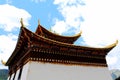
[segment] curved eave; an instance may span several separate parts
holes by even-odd
[[[48,35],[55,37],[56,38],[60,38],[66,40],[66,41],[69,40],[73,43],[81,36],[82,32],[82,31],[79,33],[73,36],[64,36],[53,33],[49,31],[40,25],[38,25],[38,26],[35,33],[40,33],[37,31],[41,31],[37,29],[41,29],[43,33],[44,34],[50,36]],[[61,42],[61,41],[60,40],[60,42]]]
[[[23,36],[23,29],[21,29],[25,27],[21,27],[20,31],[17,42],[15,48],[13,52],[9,58],[5,65],[8,66],[16,55],[19,50],[20,50],[22,41],[21,38],[25,38],[20,36]]]
[[[58,45],[65,46],[74,47],[72,48],[82,49],[80,48],[87,50],[93,50],[97,51],[101,50],[106,52],[107,53],[108,52],[118,44],[118,41],[117,41],[114,43],[107,46],[100,48],[102,47],[95,48],[97,47],[91,47],[85,46],[73,45],[74,44],[65,43],[53,40],[43,37],[39,36],[40,35],[34,34],[42,38],[45,38],[43,39],[47,41],[45,42],[51,42],[53,44],[54,43]],[[79,38],[77,37],[81,35],[81,33],[77,35],[76,34],[76,38]],[[50,34],[57,35],[58,37],[58,35],[50,32]],[[46,29],[45,31],[47,31]],[[43,29],[44,29],[44,28],[43,27]],[[48,32],[49,32],[49,31],[48,30]],[[61,35],[61,37],[62,37],[62,36]],[[74,37],[75,37],[75,36],[74,35]],[[67,38],[67,37],[66,36],[66,38]],[[70,38],[71,38],[71,37],[70,36]],[[106,55],[106,54],[105,53],[105,55]]]
[[[104,51],[105,54],[104,55],[108,54],[106,53],[108,52],[117,45],[118,41],[117,41],[114,43],[108,46],[101,48],[100,48],[86,47],[88,46],[84,47],[86,46],[79,46],[71,44],[61,42],[49,39],[41,36],[37,34],[32,32],[26,28],[25,27],[21,27],[20,32],[17,43],[15,49],[12,54],[8,60],[5,65],[8,66],[14,58],[19,50],[20,50],[22,46],[21,45],[21,41],[25,40],[21,38],[21,37],[25,36],[23,34],[25,30],[27,36],[28,36],[33,39],[34,38],[39,40],[43,40],[45,42],[49,44],[53,44],[57,46],[62,46],[71,48],[75,49],[74,48],[82,50],[81,49],[87,50],[98,51]]]
[[[114,47],[118,44],[118,40],[116,40],[116,42],[110,45],[103,47],[106,48],[110,48]]]
[[[94,47],[82,46],[83,47],[87,49],[90,48],[88,49],[100,50],[110,50],[115,47],[118,43],[118,40],[115,41],[115,42],[106,46],[102,47]]]

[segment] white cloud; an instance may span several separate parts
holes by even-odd
[[[13,35],[14,34],[11,34],[7,35],[0,35],[0,56],[1,54],[0,59],[2,59],[6,61],[9,57],[14,49],[16,44],[17,36]]]
[[[113,49],[112,49],[106,57],[107,63],[108,65],[110,70],[113,69],[119,69],[120,71],[120,62],[119,64],[120,60],[119,62],[120,58],[120,43],[118,43],[118,45]]]
[[[14,34],[10,34],[8,35],[0,35],[0,65],[1,65],[1,60],[5,61],[6,62],[12,53],[15,47],[16,43],[17,36],[13,35]],[[4,66],[0,66],[0,69],[3,68],[8,68]]]
[[[112,1],[106,0],[89,0],[91,1],[86,1],[86,6],[84,6],[83,15],[83,16],[85,20],[83,24],[82,23],[81,28],[83,32],[82,36],[86,43],[90,45],[97,46],[103,46],[107,44],[109,44],[119,38],[120,33],[119,29],[120,23],[119,24],[120,14],[118,1],[120,0],[113,0],[115,1],[111,0]]]
[[[6,35],[5,35],[2,33],[0,33],[0,61],[2,60],[7,61],[7,60],[12,53],[15,47],[17,39],[17,36],[11,33],[15,30],[14,29],[20,28],[18,27],[22,26],[20,24],[20,19],[22,18],[24,19],[24,23],[27,27],[29,25],[28,21],[31,17],[31,16],[28,12],[23,9],[20,9],[11,5],[5,4],[4,5],[0,5],[0,29],[4,31],[5,33],[6,31]],[[0,68],[5,68],[3,67],[5,66],[0,66]],[[10,1],[12,0],[8,0],[6,1]],[[1,61],[0,64],[1,65]]]
[[[100,47],[110,44],[114,42],[118,39],[120,43],[120,28],[119,30],[120,24],[120,13],[119,6],[120,8],[119,1],[120,0],[87,0],[85,1],[86,5],[85,7],[84,5],[84,8],[82,14],[83,12],[83,17],[85,21],[83,22],[81,26],[82,32],[82,37],[85,43],[91,46]],[[117,53],[120,53],[119,47],[120,49],[120,44],[118,44],[107,56],[107,62],[110,70],[111,69],[120,69],[120,65],[119,62],[120,58],[120,54]]]
[[[57,18],[55,21],[56,24],[52,30],[60,34],[62,34],[62,32],[66,32],[67,28],[66,30],[67,26],[66,23],[63,21],[59,21]],[[58,27],[59,25],[59,29]]]
[[[116,56],[115,57],[111,56],[107,56],[106,58],[108,62],[107,62],[109,65],[110,66],[116,65],[114,64],[117,63],[118,60]],[[111,68],[112,68],[112,67],[111,66]]]
[[[81,15],[82,17],[81,12],[83,6],[80,5],[83,3],[81,0],[55,0],[54,3],[56,5],[58,5],[58,9],[60,13],[61,13],[64,18],[64,20],[59,20],[58,18],[55,22],[55,24],[56,25],[52,26],[52,30],[53,30],[61,34],[68,32],[70,29],[73,29],[74,33],[78,33],[76,32],[80,31],[80,26],[82,21],[81,18],[82,18]],[[62,21],[62,25],[61,23]]]
[[[28,26],[28,24],[29,26],[28,21],[31,17],[31,16],[28,12],[23,9],[20,9],[13,6],[12,5],[4,4],[5,5],[0,5],[0,28],[4,29],[6,31],[11,31],[15,29],[15,28],[19,28],[20,26],[20,18],[23,18],[24,20],[24,24]]]
[[[61,13],[64,18],[64,20],[61,20],[57,19],[54,26],[52,26],[52,30],[53,30],[61,34],[67,32],[72,28],[75,33],[76,33],[81,30],[82,30],[82,37],[85,43],[85,44],[96,47],[101,47],[109,44],[113,42],[118,39],[118,38],[120,34],[119,28],[118,30],[120,24],[119,23],[120,16],[118,15],[120,14],[118,0],[114,1],[102,0],[97,1],[95,0],[86,1],[78,0],[54,0],[54,4],[57,5],[58,5],[58,9],[60,13]]]

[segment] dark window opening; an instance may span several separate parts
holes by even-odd
[[[14,80],[16,75],[16,71],[13,78],[13,80]]]
[[[21,79],[22,69],[22,67],[19,72],[18,79],[19,80]]]

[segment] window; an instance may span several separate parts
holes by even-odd
[[[14,80],[16,75],[16,71],[13,78],[13,80]]]
[[[18,80],[20,80],[21,79],[22,69],[21,67],[18,77]]]

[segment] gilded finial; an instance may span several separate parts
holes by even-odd
[[[109,48],[114,47],[118,44],[118,40],[116,40],[116,42],[112,44],[105,47],[105,48]]]
[[[38,20],[38,25],[40,25],[40,20]]]
[[[6,63],[6,62],[2,60],[1,61],[1,62],[4,66]]]
[[[23,20],[23,18],[21,18],[20,22],[22,27],[24,27]]]

